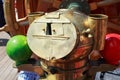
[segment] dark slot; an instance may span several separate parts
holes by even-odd
[[[51,23],[47,23],[46,31],[46,35],[52,35],[51,28]]]

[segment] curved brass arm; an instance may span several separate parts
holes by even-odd
[[[90,3],[90,9],[93,10],[97,9],[98,7],[102,7],[114,4],[120,2],[120,0],[105,0],[98,2],[94,2]]]
[[[103,0],[105,1],[101,1],[96,4],[98,5],[96,6],[101,7],[114,4],[120,2],[120,0]]]

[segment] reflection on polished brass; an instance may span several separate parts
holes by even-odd
[[[59,10],[51,13],[47,13],[47,15],[42,15],[44,16],[39,17],[32,22],[29,28],[27,33],[27,37],[28,43],[32,51],[38,56],[42,59],[42,64],[43,70],[45,70],[48,74],[46,79],[49,80],[53,80],[51,79],[58,80],[82,80],[82,78],[86,76],[83,75],[83,72],[89,69],[88,56],[93,49],[99,50],[103,49],[104,45],[104,39],[106,31],[107,16],[103,15],[92,15],[88,16],[80,12],[79,12],[72,10],[65,9],[61,9]],[[59,13],[59,17],[56,18],[55,19],[53,14],[57,14],[55,13]],[[47,32],[48,30],[50,34],[46,34]],[[47,17],[46,19],[46,16],[49,16],[49,18]],[[64,39],[67,38],[69,39]]]
[[[43,15],[45,13],[43,12],[33,12],[28,14],[28,19],[30,25],[36,18],[37,18]]]
[[[89,18],[91,18],[95,23],[95,25],[94,34],[95,32],[94,37],[94,49],[97,50],[103,50],[104,49],[105,37],[107,30],[106,32],[107,28],[107,24],[108,16],[101,14],[91,14]]]

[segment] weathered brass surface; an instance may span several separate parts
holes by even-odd
[[[37,18],[43,15],[45,13],[43,12],[33,12],[28,14],[28,19],[30,25],[36,18]]]
[[[67,10],[63,9],[65,10],[59,10],[55,12],[49,13],[48,13],[45,15],[36,19],[30,26],[28,30],[27,36],[28,38],[28,43],[30,46],[30,47],[34,52],[36,54],[40,57],[44,59],[49,60],[54,59],[52,58],[58,59],[62,58],[66,56],[72,52],[76,46],[80,45],[81,47],[81,44],[85,44],[86,43],[89,45],[93,44],[92,43],[87,43],[87,42],[78,44],[80,40],[80,36],[81,38],[83,34],[82,32],[88,29],[86,28],[85,30],[84,23],[84,22],[87,18],[87,16],[83,14],[77,13],[79,12],[73,13],[75,12]],[[84,37],[83,35],[82,41],[84,41]],[[49,27],[49,31],[48,29]]]
[[[92,19],[92,22],[96,23],[95,24],[94,33],[96,33],[92,36],[94,36],[94,50],[98,50],[99,51],[104,49],[104,47],[105,39],[104,41],[107,30],[107,24],[108,16],[101,14],[93,14],[89,15],[91,17],[88,17]]]
[[[43,70],[44,70],[48,73],[47,80],[53,79],[56,80],[81,80],[84,78],[83,73],[85,71],[89,69],[88,56],[93,49],[98,50],[99,50],[103,49],[104,39],[106,31],[107,16],[103,15],[92,15],[88,16],[80,12],[79,12],[72,10],[65,9],[61,9],[51,13],[47,13],[43,16],[39,17],[33,21],[29,28],[27,33],[27,37],[28,43],[32,51],[38,56],[42,59],[41,63]],[[54,71],[55,69],[55,72],[52,72],[52,70]]]

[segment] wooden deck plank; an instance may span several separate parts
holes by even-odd
[[[18,71],[11,69],[11,71],[7,77],[6,76],[5,80],[10,80],[8,79],[15,80],[17,79],[17,75],[16,72]],[[12,73],[12,74],[11,75],[11,73]]]
[[[10,80],[8,79],[14,80],[16,79],[14,79],[16,75],[17,69],[15,69],[12,67],[12,63],[11,65],[10,63],[9,68],[6,69],[9,69],[4,72],[4,74],[8,75],[5,77],[5,80]],[[12,74],[11,75],[11,73],[12,73]]]
[[[8,61],[8,56],[5,56],[0,62],[0,70],[1,70],[3,66],[4,68],[3,64],[4,66],[9,60]]]
[[[13,68],[12,66],[14,62],[15,61],[13,61],[7,56],[6,51],[6,45],[7,41],[11,38],[10,37],[6,32],[0,32],[0,80],[17,80],[17,69]]]
[[[0,61],[6,56],[5,51],[6,50],[2,50],[5,48],[0,48]]]

